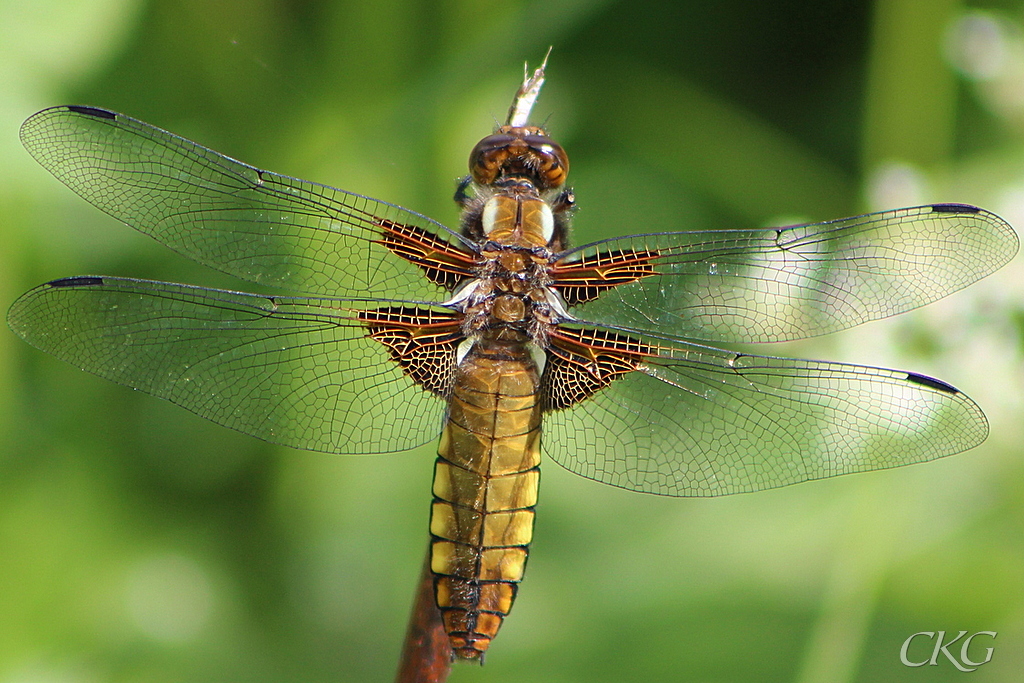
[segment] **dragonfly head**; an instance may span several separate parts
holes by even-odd
[[[482,185],[490,185],[498,180],[506,178],[526,178],[541,192],[561,187],[565,182],[569,167],[567,156],[563,148],[548,137],[543,129],[533,126],[502,126],[497,132],[482,139],[472,150],[469,161],[469,168],[474,181]]]

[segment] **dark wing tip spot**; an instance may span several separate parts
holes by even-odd
[[[943,213],[950,213],[955,214],[959,213],[976,214],[982,211],[982,209],[972,205],[953,203],[947,203],[945,204],[936,204],[930,205],[934,212]]]
[[[79,276],[77,277],[71,277],[55,280],[48,283],[49,287],[56,288],[85,287],[98,286],[103,284],[103,278],[92,276]]]
[[[907,373],[907,380],[937,390],[952,394],[956,394],[961,393],[956,388],[940,380],[928,376],[915,373]]]
[[[67,109],[73,112],[94,117],[112,120],[116,119],[116,113],[106,110],[94,107],[73,105],[68,105]]]

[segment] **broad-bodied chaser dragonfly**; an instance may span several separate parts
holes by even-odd
[[[215,422],[281,445],[340,454],[384,453],[410,449],[439,437],[430,521],[434,594],[456,657],[480,660],[514,602],[532,538],[541,451],[574,473],[624,489],[670,496],[719,496],[931,460],[977,446],[987,437],[987,421],[976,403],[943,381],[912,372],[728,352],[710,344],[772,342],[826,334],[925,305],[981,279],[1011,260],[1019,243],[1010,225],[986,210],[962,204],[935,204],[785,228],[689,231],[625,236],[572,248],[568,230],[576,199],[566,184],[569,163],[564,149],[526,117],[543,80],[543,67],[524,81],[506,124],[477,143],[455,198],[463,213],[458,231],[394,204],[255,168],[130,117],[89,106],[59,106],[39,112],[24,123],[20,137],[30,153],[55,176],[96,207],[195,261],[254,283],[302,292],[302,297],[252,294],[146,280],[91,275],[57,279],[27,292],[11,307],[7,322],[25,341],[89,372],[171,401]]]

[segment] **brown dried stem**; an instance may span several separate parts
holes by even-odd
[[[430,568],[430,549],[429,544],[420,577],[395,683],[445,683],[451,670],[453,656],[449,641],[434,596],[433,575]]]

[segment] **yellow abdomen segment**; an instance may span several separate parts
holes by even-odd
[[[480,340],[459,364],[448,418],[441,437],[435,469],[430,531],[432,535],[431,565],[435,576],[435,595],[456,657],[478,660],[496,634],[515,597],[517,583],[522,579],[532,534],[539,479],[540,437],[539,373],[524,344]]]

